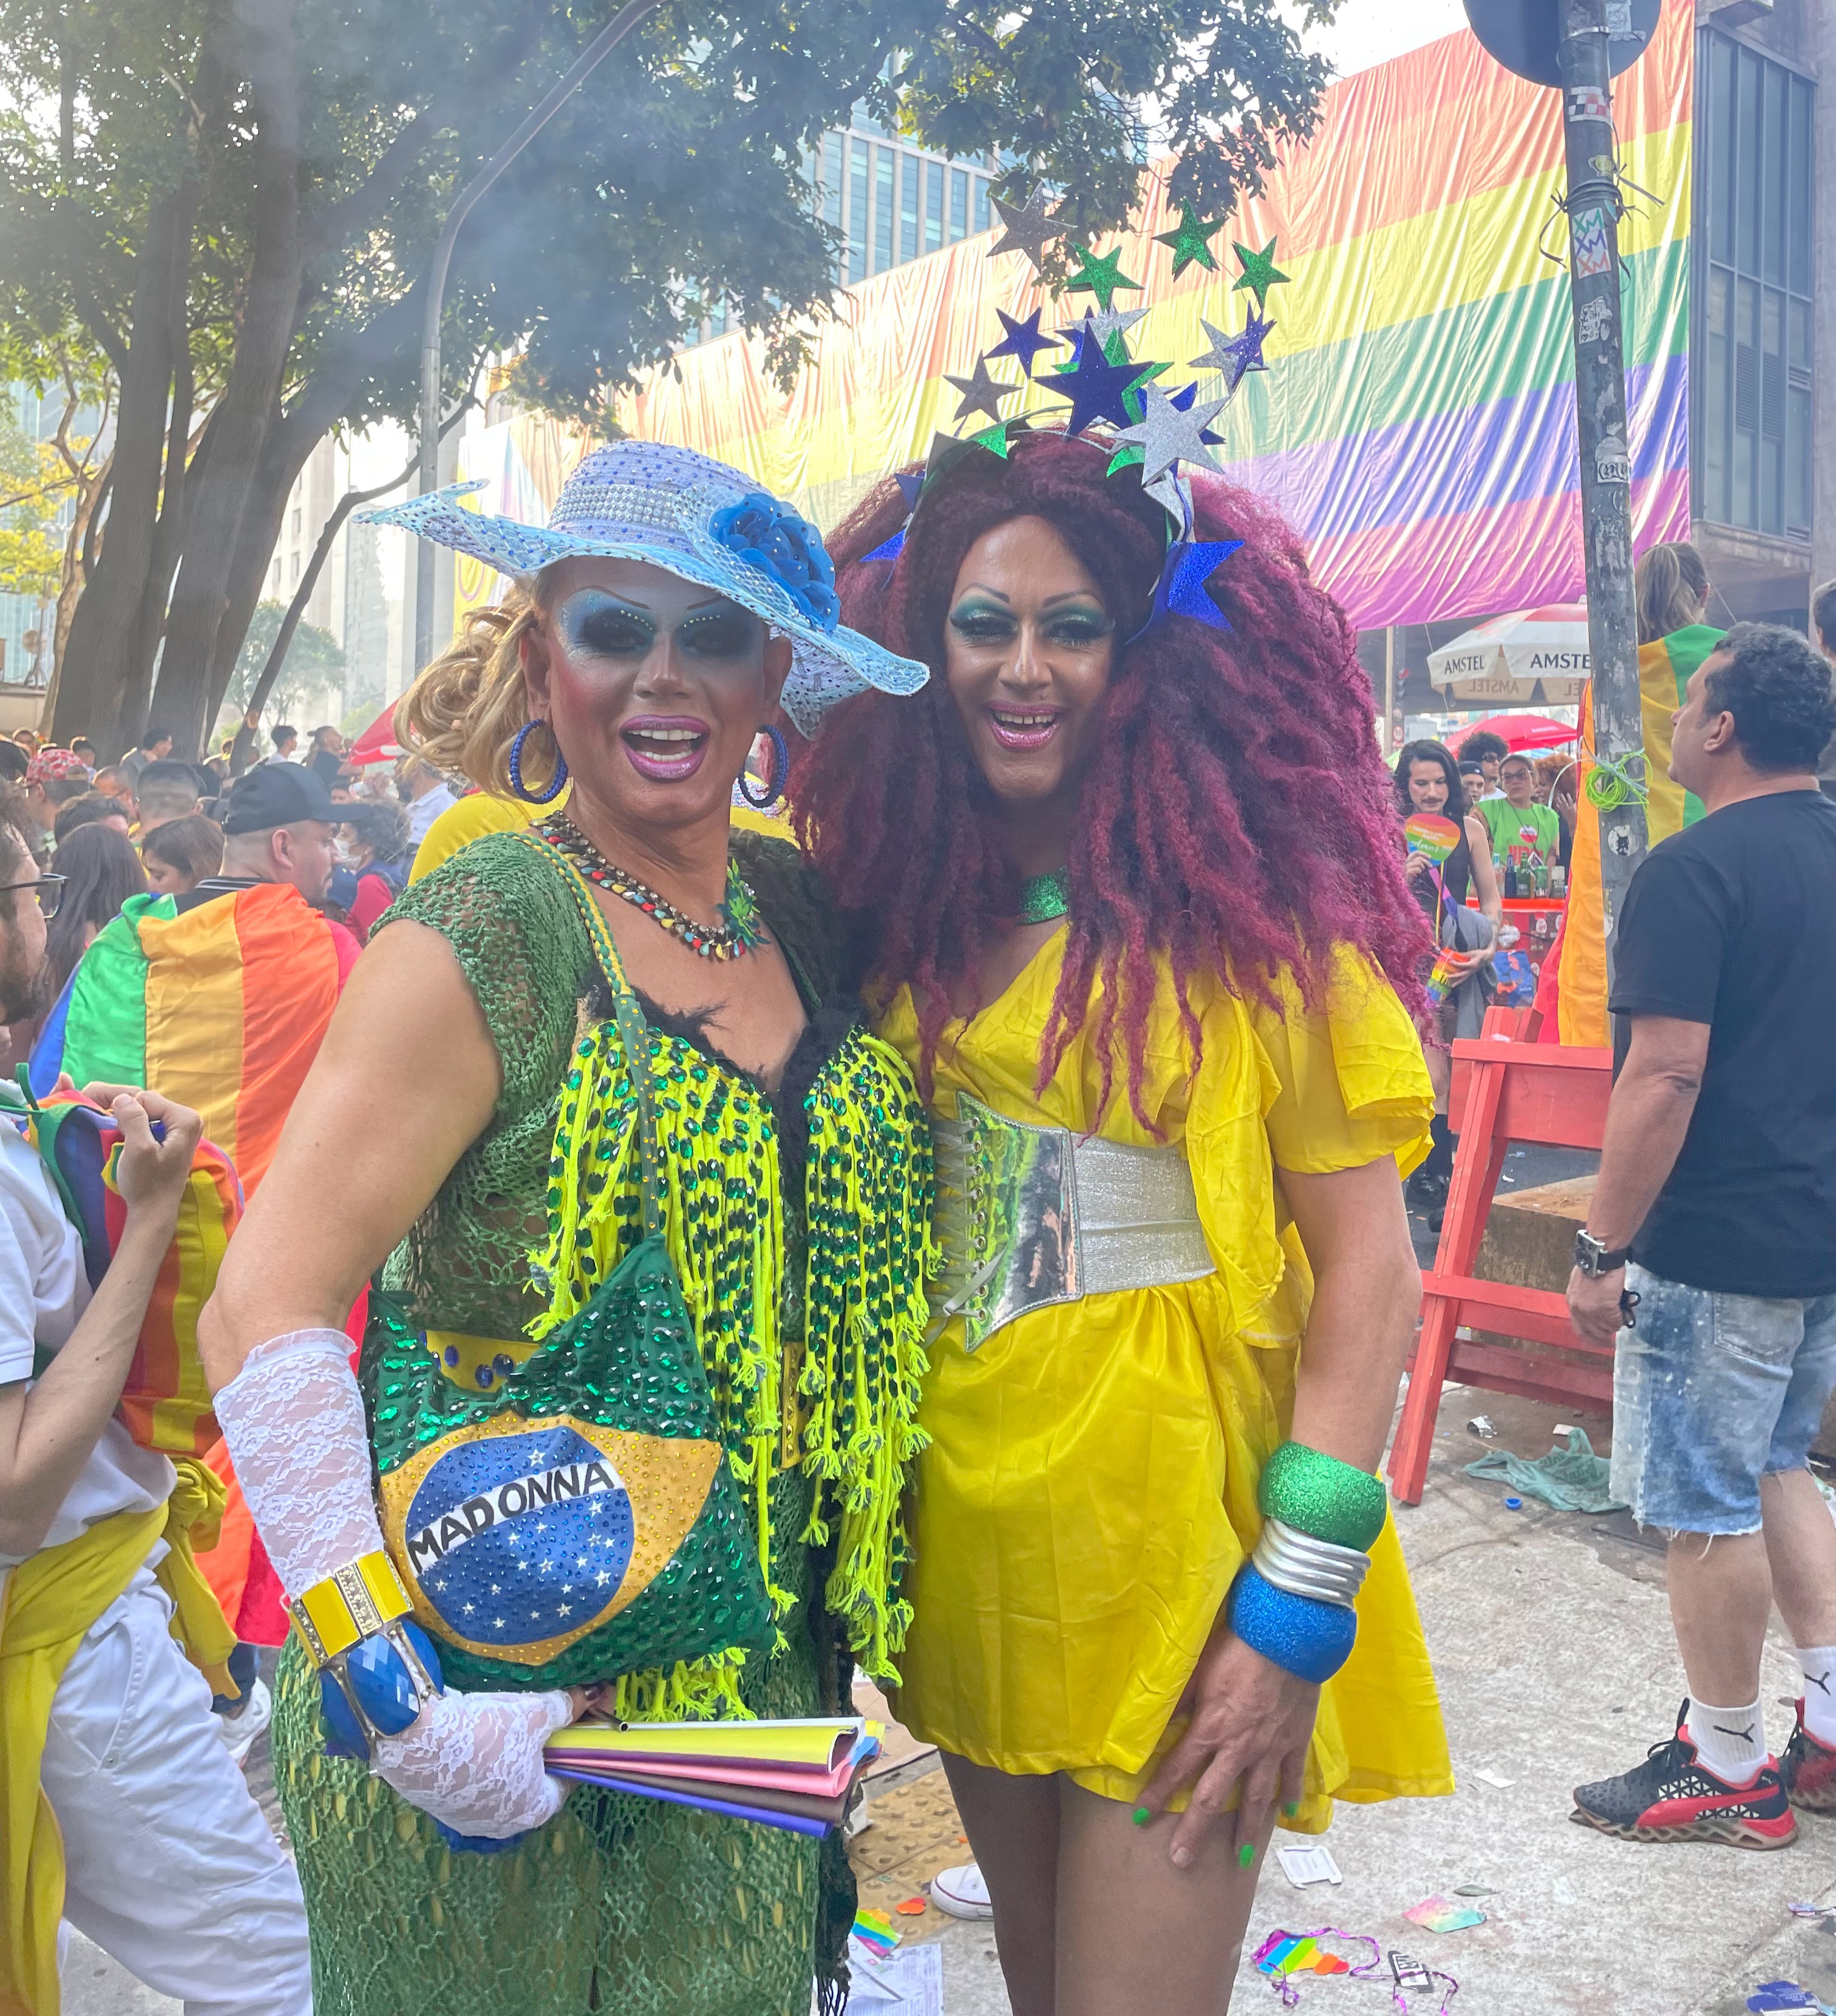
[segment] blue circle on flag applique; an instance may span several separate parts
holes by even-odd
[[[410,1500],[401,1539],[402,1551],[426,1600],[456,1639],[508,1653],[574,1636],[600,1618],[617,1597],[632,1559],[635,1524],[629,1495],[610,1460],[567,1422],[553,1422],[457,1443],[435,1459]]]

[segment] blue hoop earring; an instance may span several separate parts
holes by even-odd
[[[527,721],[516,735],[507,758],[507,768],[511,789],[522,801],[540,805],[553,802],[565,788],[569,779],[568,768],[556,740],[555,746],[555,770],[552,784],[544,791],[534,791],[526,787],[522,776],[521,763],[522,750],[527,738],[537,727],[548,725],[540,719]]]
[[[773,752],[771,788],[761,797],[754,797],[743,769],[738,780],[739,792],[747,805],[760,812],[768,811],[783,797],[790,759],[786,738],[776,725],[765,725],[758,731],[769,739]]]

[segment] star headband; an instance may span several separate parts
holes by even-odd
[[[1243,331],[1234,336],[1201,319],[1210,347],[1186,367],[1221,378],[1222,395],[1201,401],[1198,379],[1170,393],[1155,381],[1171,366],[1132,357],[1126,334],[1147,311],[1115,307],[1116,294],[1143,291],[1121,268],[1123,247],[1099,257],[1092,247],[1075,247],[1078,264],[1055,293],[1093,296],[1080,319],[1049,335],[1041,327],[1044,308],[1019,319],[996,309],[1003,337],[978,356],[970,376],[945,380],[960,396],[952,424],[979,418],[982,427],[967,434],[937,433],[923,472],[899,475],[908,513],[899,531],[863,557],[865,562],[897,561],[923,495],[967,457],[983,452],[1003,459],[1034,423],[1024,417],[1003,419],[1000,407],[1033,383],[1067,404],[1063,431],[1114,445],[1110,477],[1129,473],[1168,514],[1170,540],[1148,617],[1129,642],[1174,615],[1223,630],[1230,628],[1206,585],[1242,541],[1197,541],[1191,488],[1183,468],[1219,466],[1212,452],[1223,437],[1210,430],[1250,372],[1268,369],[1262,350],[1276,324],[1265,315],[1269,290],[1289,280],[1276,267],[1274,239],[1259,249],[1233,244],[1240,271],[1231,291],[1249,290],[1255,297]],[[989,256],[1024,254],[1042,282],[1047,281],[1045,247],[1070,233],[1037,190],[1023,206],[993,200],[1004,230]],[[1172,249],[1175,278],[1193,265],[1218,271],[1210,243],[1223,226],[1183,203],[1179,225],[1157,238]],[[1024,374],[1019,383],[995,377],[991,362],[1015,359]],[[1070,357],[1046,373],[1035,368],[1042,352],[1069,349]]]

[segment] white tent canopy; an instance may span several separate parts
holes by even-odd
[[[1555,605],[1493,617],[1431,654],[1427,661],[1429,680],[1454,705],[1560,705],[1579,704],[1591,668],[1586,605]]]

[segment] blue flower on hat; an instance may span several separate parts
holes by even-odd
[[[711,514],[709,534],[737,559],[760,570],[778,582],[815,628],[832,633],[840,620],[841,606],[834,589],[834,569],[816,529],[801,516],[765,491],[755,491]]]

